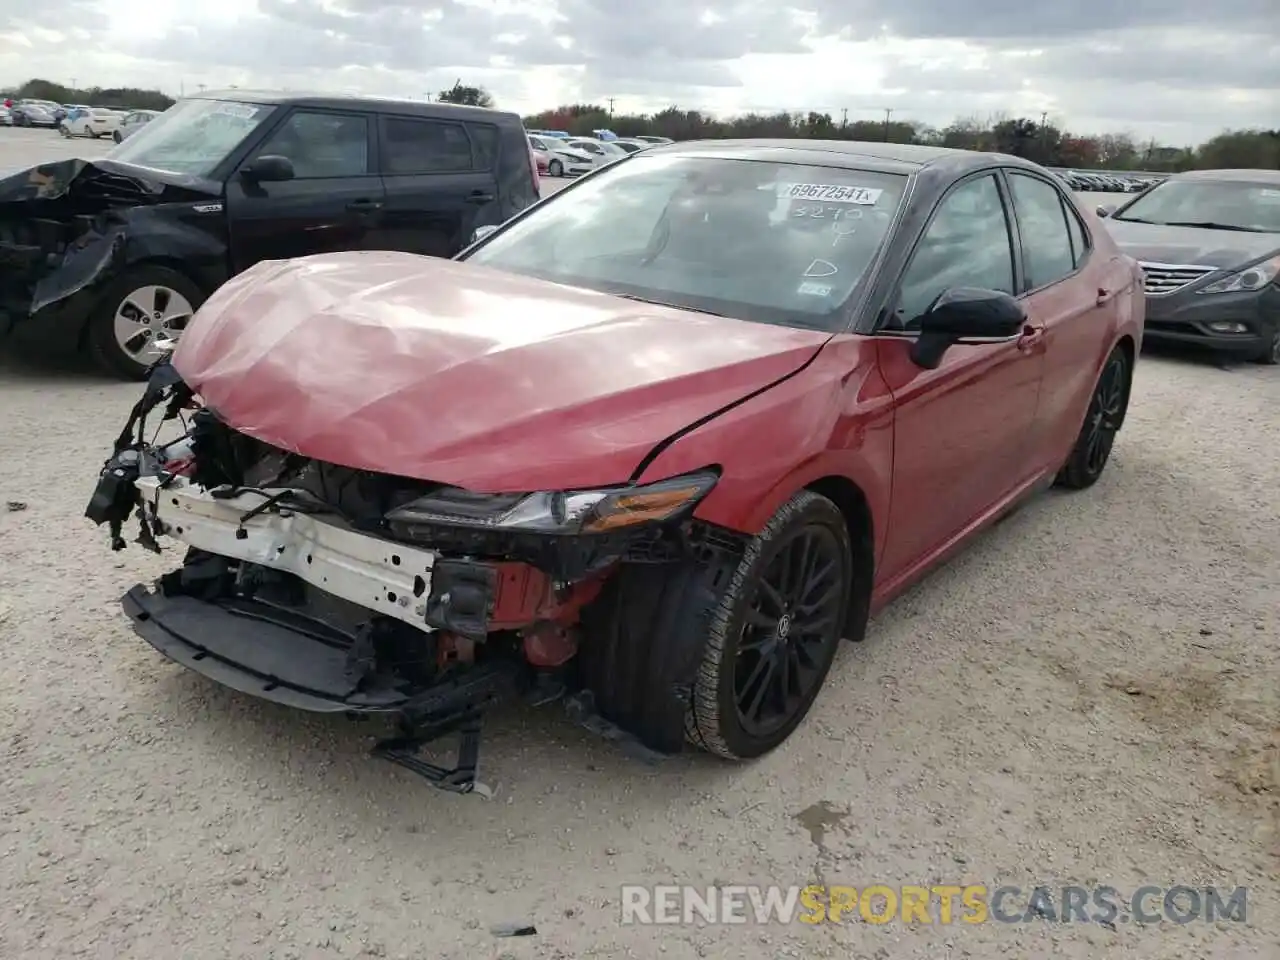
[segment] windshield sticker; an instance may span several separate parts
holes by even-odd
[[[797,290],[797,295],[804,296],[826,297],[831,294],[833,287],[829,284],[818,283],[810,281],[807,281],[800,284]]]
[[[841,203],[863,205],[875,205],[878,201],[884,190],[834,184],[780,183],[777,187],[777,193],[779,197],[795,200],[805,200],[826,203]]]
[[[814,259],[802,275],[805,278],[823,278],[836,275],[839,271],[837,266],[827,261],[819,259]]]
[[[261,111],[260,107],[241,103],[221,102],[210,112],[214,114],[229,116],[239,119],[248,120],[256,116]]]

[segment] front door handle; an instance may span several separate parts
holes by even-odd
[[[1115,292],[1110,289],[1102,287],[1097,289],[1096,306],[1103,306],[1115,297]]]
[[[1017,341],[1018,348],[1024,352],[1028,352],[1040,344],[1044,336],[1045,328],[1043,324],[1035,324],[1029,323],[1023,326],[1023,330]]]
[[[468,203],[477,204],[489,203],[495,199],[495,194],[485,191],[475,190],[465,198]]]
[[[353,212],[370,212],[379,210],[384,206],[383,202],[369,199],[359,199],[351,201],[347,204],[346,209]]]

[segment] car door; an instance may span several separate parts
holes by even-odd
[[[876,336],[879,365],[894,402],[894,452],[891,503],[884,552],[879,565],[886,579],[910,573],[1022,485],[1029,476],[1028,448],[1044,357],[1032,338],[1016,337],[1001,341],[952,345],[934,370],[918,367],[909,356],[920,316],[944,289],[976,286],[1015,294],[1018,283],[1017,249],[1007,194],[996,170],[969,176],[950,188],[935,208],[901,275]]]
[[[467,245],[476,226],[502,222],[495,169],[498,130],[490,124],[386,115],[380,121],[381,168],[387,196],[386,215],[377,240],[379,247],[439,257],[451,257]]]
[[[1023,271],[1020,291],[1031,322],[1043,331],[1046,361],[1033,432],[1035,461],[1040,469],[1057,469],[1079,430],[1084,404],[1093,389],[1102,345],[1115,325],[1114,311],[1120,301],[1116,296],[1129,274],[1122,263],[1108,264],[1104,258],[1094,256],[1093,242],[1071,198],[1048,179],[1029,171],[1007,169],[1005,173],[1021,243]]]
[[[368,249],[370,236],[376,232],[385,197],[381,179],[377,173],[372,117],[360,112],[298,108],[286,115],[248,156],[246,163],[263,156],[284,156],[294,167],[294,178],[279,182],[256,182],[236,173],[225,187],[230,238],[233,274],[265,259],[281,259],[326,252]]]

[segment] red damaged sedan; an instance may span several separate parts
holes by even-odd
[[[450,261],[368,250],[262,263],[227,282],[199,310],[168,361],[159,363],[103,471],[87,514],[124,547],[123,525],[136,522],[145,547],[173,540],[187,549],[172,571],[123,597],[135,631],[172,660],[233,689],[304,710],[394,716],[402,733],[376,751],[455,791],[474,789],[480,714],[501,697],[565,701],[576,719],[654,755],[692,743],[724,758],[754,758],[782,744],[810,711],[842,638],[861,640],[870,614],[1023,499],[1052,484],[1085,489],[1100,477],[1125,416],[1145,311],[1140,271],[1050,173],[1016,157],[889,144],[749,141],[664,145],[628,156],[519,214]],[[462,734],[456,769],[422,763],[416,746],[447,731]],[[150,442],[157,419],[181,425],[165,443]]]

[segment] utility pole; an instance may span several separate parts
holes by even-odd
[[[842,108],[842,115],[841,128],[843,129],[847,127],[847,122],[848,108]]]
[[[73,91],[78,89],[76,85],[77,78],[72,76],[71,81],[71,87]]]
[[[891,117],[894,111],[892,108],[885,108],[885,115],[883,127],[883,136],[884,142],[888,142],[890,133],[890,123]]]
[[[615,98],[612,97],[608,98],[609,110],[609,115],[611,119],[614,114],[614,108]]]

